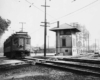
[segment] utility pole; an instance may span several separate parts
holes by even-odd
[[[23,32],[23,24],[27,24],[24,22],[20,22],[18,23],[22,24],[21,32],[22,31]]]
[[[58,39],[59,34],[60,33],[56,32],[56,54],[58,54],[58,41],[59,37]],[[57,28],[59,28],[59,21],[57,21]]]
[[[45,11],[44,22],[41,23],[44,23],[44,57],[46,57],[46,42],[47,30],[47,22],[48,24],[46,17],[46,8],[49,7],[46,3],[46,0],[45,1],[45,5],[41,5],[45,8]]]

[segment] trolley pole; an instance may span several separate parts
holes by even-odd
[[[27,24],[24,22],[20,22],[18,23],[22,24],[21,32],[22,31],[23,32],[23,24]]]
[[[44,22],[41,23],[44,23],[44,57],[46,57],[46,42],[47,30],[47,22],[48,24],[46,17],[46,7],[48,7],[50,6],[47,6],[46,1],[46,0],[45,1],[45,5],[41,5],[45,8],[45,11]]]

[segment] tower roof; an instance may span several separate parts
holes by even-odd
[[[63,24],[58,27],[56,27],[49,30],[57,32],[56,31],[66,30],[70,30],[76,32],[80,32],[80,30],[66,23]]]

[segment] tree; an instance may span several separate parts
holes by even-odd
[[[2,36],[2,35],[8,28],[8,27],[11,23],[11,21],[7,19],[8,20],[6,20],[1,17],[0,18],[0,36]]]
[[[77,35],[81,35],[78,37],[81,37],[85,40],[87,40],[89,36],[89,31],[87,30],[85,26],[83,26],[78,23],[71,23],[72,26],[80,30],[81,32]]]
[[[76,22],[72,23],[71,22],[71,26],[72,26],[80,30],[80,31],[81,32],[76,34],[77,38],[77,44],[79,44],[79,42],[83,45],[79,48],[83,47],[83,51],[86,51],[87,48],[89,51],[89,31],[85,28],[87,27],[83,26]]]

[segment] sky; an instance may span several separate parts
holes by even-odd
[[[90,33],[90,41],[92,44],[95,40],[96,39],[99,43],[100,39],[100,35],[99,37],[100,31],[100,0],[47,0],[47,5],[51,6],[49,7],[47,7],[47,21],[51,23],[47,25],[51,27],[48,27],[47,30],[47,45],[49,45],[51,47],[55,47],[55,33],[49,30],[50,29],[57,26],[57,21],[60,21],[60,25],[66,23],[71,24],[69,23],[77,22],[82,25],[85,26]],[[23,22],[26,24],[23,24],[24,31],[27,31],[28,33],[31,37],[31,45],[37,47],[43,47],[44,41],[44,27],[39,25],[44,25],[44,24],[40,22],[44,22],[44,7],[40,6],[43,5],[44,5],[45,0],[0,0],[0,15],[2,18],[11,20],[11,24],[8,29],[2,36],[0,41],[0,45],[2,46],[4,41],[12,34],[16,32],[16,31],[20,31],[22,27],[22,24],[19,22]]]

